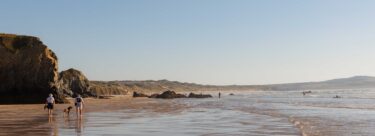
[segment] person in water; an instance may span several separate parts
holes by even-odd
[[[49,96],[46,100],[46,106],[48,110],[48,115],[51,116],[52,116],[53,112],[54,104],[55,104],[55,100],[52,94],[49,94]]]
[[[75,99],[75,104],[77,116],[82,116],[82,112],[84,104],[84,102],[83,98],[79,95],[77,95],[77,97]]]
[[[221,97],[221,93],[219,91],[218,95],[220,99]]]

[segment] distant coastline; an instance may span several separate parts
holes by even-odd
[[[162,80],[155,80],[135,81],[131,81],[127,80],[123,81],[90,81],[91,85],[104,86],[109,86],[122,88],[127,90],[131,92],[133,91],[148,92],[158,92],[166,90],[173,90],[178,92],[193,91],[240,91],[261,90],[265,91],[269,90],[278,91],[295,90],[299,90],[336,89],[358,89],[375,88],[375,77],[365,76],[354,76],[354,77],[334,79],[325,81],[317,82],[290,83],[282,84],[256,85],[204,85],[193,83],[185,83],[176,81]]]

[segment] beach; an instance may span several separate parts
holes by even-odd
[[[177,99],[168,99],[132,98],[128,96],[119,96],[108,99],[95,99],[91,98],[85,99],[86,105],[84,114],[81,119],[77,118],[73,109],[69,117],[63,117],[62,109],[73,104],[57,104],[53,117],[48,117],[46,111],[43,110],[43,104],[17,105],[0,105],[0,135],[85,135],[155,135],[160,136],[169,135],[188,136],[192,135],[203,136],[246,135],[265,135],[293,136],[303,135],[307,136],[334,135],[346,136],[353,135],[373,135],[375,122],[375,106],[373,106],[375,95],[370,88],[366,90],[317,90],[305,96],[299,91],[259,91],[237,92],[222,92],[222,98],[192,99],[185,98]],[[331,97],[340,93],[344,98],[337,99]],[[207,92],[213,95],[217,97],[217,92]]]

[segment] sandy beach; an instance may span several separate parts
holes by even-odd
[[[318,90],[309,95],[304,96],[298,91],[261,91],[237,92],[233,95],[228,95],[234,92],[222,92],[222,99],[216,97],[204,99],[187,98],[175,99],[167,99],[133,98],[129,96],[117,96],[110,99],[85,99],[86,104],[84,116],[78,120],[74,110],[69,117],[63,117],[62,109],[73,104],[57,104],[53,117],[49,118],[42,104],[20,105],[0,105],[0,135],[8,136],[19,135],[49,135],[53,136],[58,135],[62,136],[69,135],[88,136],[95,135],[99,136],[106,135],[129,135],[146,136],[151,134],[158,136],[172,135],[181,136],[225,136],[229,135],[252,136],[266,136],[270,135],[285,136],[319,136],[323,135],[344,136],[356,135],[369,136],[375,133],[373,129],[375,109],[373,105],[375,96],[371,89],[366,90],[354,90],[361,93],[353,93],[353,90]],[[333,94],[342,94],[345,98],[338,99],[332,98]],[[214,94],[217,92],[206,92]]]
[[[55,105],[54,113],[52,117],[48,117],[47,111],[43,109],[44,104],[33,104],[5,105],[0,105],[0,135],[33,135],[37,136],[44,135],[59,135],[59,127],[64,126],[74,129],[79,129],[81,123],[88,119],[85,115],[91,112],[114,112],[118,110],[125,109],[136,112],[144,111],[156,113],[175,113],[180,112],[188,107],[185,105],[179,104],[152,99],[144,98],[138,98],[134,99],[129,96],[116,96],[110,99],[95,99],[91,98],[85,99],[86,105],[84,109],[85,114],[81,119],[77,119],[75,109],[72,110],[69,117],[63,117],[63,109],[69,106],[75,106],[72,104],[59,104]]]

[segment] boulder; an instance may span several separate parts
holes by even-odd
[[[0,103],[44,103],[49,93],[52,93],[58,103],[69,102],[64,97],[64,95],[59,91],[58,76],[58,60],[54,52],[45,45],[37,37],[8,34],[0,34]]]
[[[158,98],[156,97],[160,94],[153,94],[148,97],[149,98]]]
[[[60,84],[60,89],[65,96],[76,97],[78,94],[82,96],[83,97],[96,97],[96,94],[92,93],[90,90],[90,84],[89,80],[84,76],[84,74],[80,71],[72,68],[61,72],[60,71],[59,77],[59,81],[61,85]]]
[[[141,93],[133,92],[133,97],[150,97],[148,95]]]
[[[148,97],[151,98],[157,98],[166,99],[183,98],[208,98],[212,97],[211,95],[207,94],[197,94],[191,93],[187,96],[183,94],[179,94],[173,91],[169,90],[167,90],[160,94],[152,94],[152,95]]]
[[[110,99],[114,97],[115,96],[97,96],[98,99]]]
[[[188,97],[189,98],[211,98],[212,96],[208,94],[198,94],[190,93]]]
[[[186,96],[182,94],[178,94],[173,91],[168,90],[166,91],[161,94],[156,96],[156,98],[168,99],[179,98],[186,98]]]

